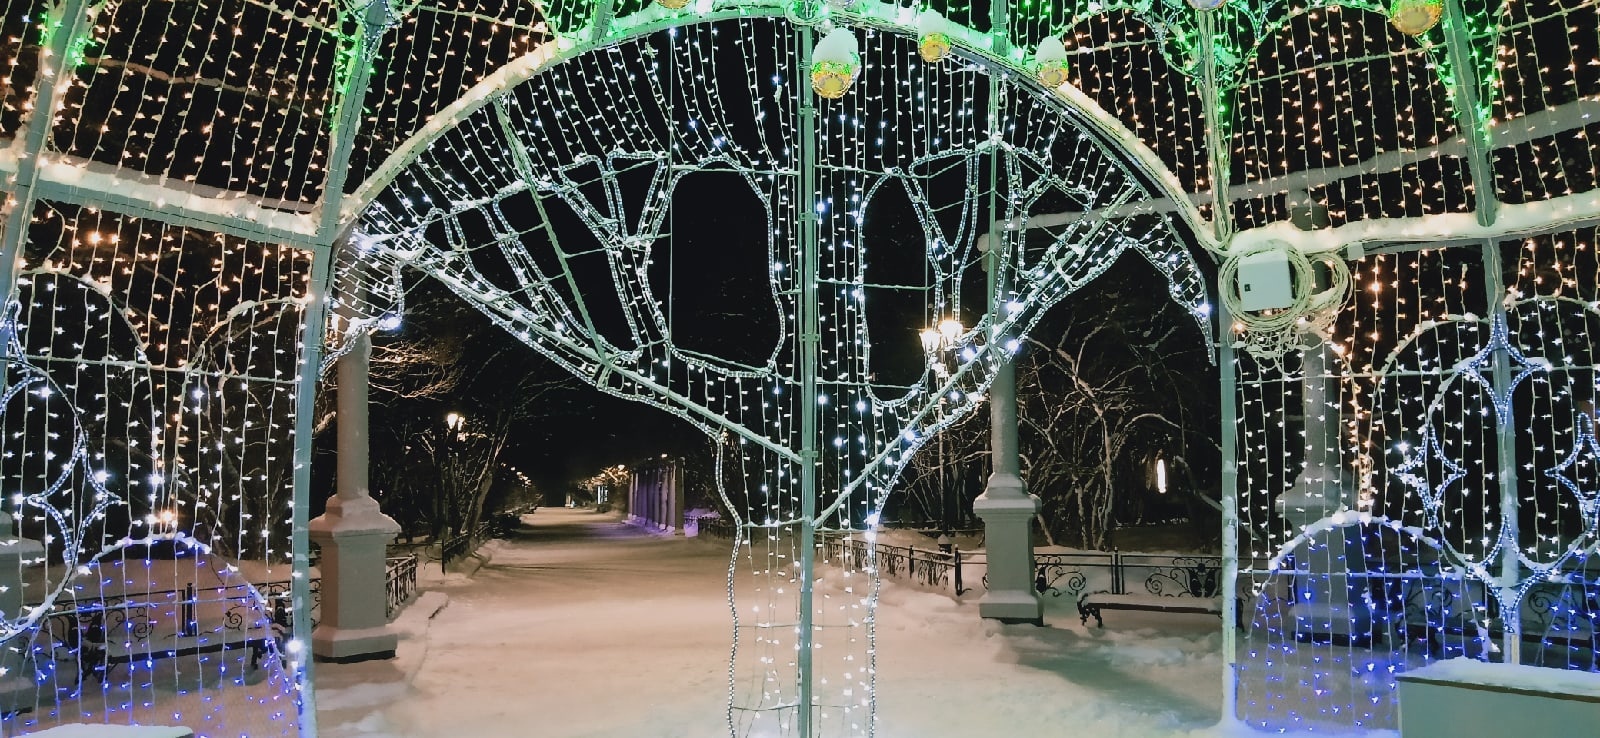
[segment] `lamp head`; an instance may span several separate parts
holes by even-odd
[[[954,318],[947,318],[938,323],[938,333],[943,338],[946,345],[954,344],[955,342],[965,331],[963,324],[958,320]]]

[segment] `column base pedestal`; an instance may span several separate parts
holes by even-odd
[[[313,659],[318,662],[339,663],[352,663],[371,660],[381,660],[395,658],[398,636],[387,627],[360,629],[342,629],[325,626],[319,626],[314,630],[312,640]]]
[[[979,602],[979,613],[981,618],[1000,622],[1004,624],[1024,624],[1038,626],[1043,626],[1042,603],[1031,590],[1023,593],[989,592]]]
[[[995,475],[990,478],[986,492],[973,501],[973,511],[985,523],[988,592],[978,601],[980,617],[1005,623],[1043,625],[1043,607],[1034,588],[1034,569],[1031,527],[1040,505],[1039,497],[1025,493],[1021,480],[1014,475]]]
[[[313,632],[310,644],[313,658],[318,661],[345,662],[394,658],[398,637],[388,626],[385,550],[400,528],[393,520],[382,514],[376,502],[364,495],[353,497],[336,496],[329,501],[327,514],[309,522],[309,536],[322,550],[321,574],[322,622]]]

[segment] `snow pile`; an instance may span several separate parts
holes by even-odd
[[[1406,679],[1455,682],[1493,687],[1563,694],[1586,698],[1600,698],[1600,673],[1501,663],[1490,663],[1464,657],[1457,657],[1412,670],[1399,678]]]

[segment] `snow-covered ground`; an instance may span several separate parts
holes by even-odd
[[[315,667],[318,734],[334,738],[379,737],[712,737],[726,734],[727,658],[731,635],[725,594],[728,553],[722,541],[660,537],[629,528],[612,515],[547,507],[524,519],[529,524],[511,540],[491,542],[480,554],[487,559],[472,572],[440,576],[435,563],[421,584],[426,591],[396,622],[403,636],[395,660]],[[996,625],[977,617],[976,592],[960,598],[885,581],[879,611],[877,735],[892,738],[1093,736],[1097,738],[1260,735],[1235,726],[1218,727],[1222,694],[1221,638],[1216,617],[1119,612],[1102,629],[1082,627],[1071,602],[1051,601],[1044,627]]]

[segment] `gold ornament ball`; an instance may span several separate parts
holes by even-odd
[[[1396,0],[1390,5],[1389,13],[1391,24],[1398,30],[1408,35],[1417,36],[1426,33],[1437,25],[1443,13],[1442,0]]]
[[[1060,87],[1068,81],[1068,63],[1064,60],[1040,63],[1036,72],[1039,80],[1048,88],[1053,89]]]
[[[688,5],[689,0],[654,0],[663,7],[674,10],[678,10],[683,8]]]
[[[927,34],[921,38],[919,45],[919,52],[921,57],[925,62],[932,63],[938,62],[948,56],[952,48],[950,40],[946,34],[936,32]]]
[[[854,80],[857,65],[837,62],[817,62],[812,67],[811,78],[813,89],[820,96],[827,99],[838,99],[843,97],[849,90]]]

